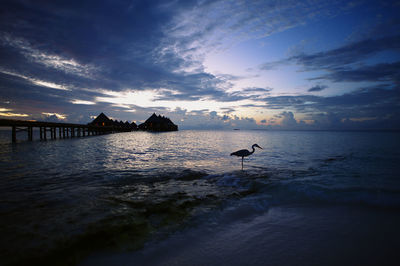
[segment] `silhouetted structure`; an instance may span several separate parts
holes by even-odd
[[[58,138],[63,139],[71,137],[81,137],[121,132],[127,132],[139,129],[135,122],[129,123],[127,120],[126,122],[109,119],[104,113],[100,113],[93,121],[87,124],[58,123],[52,122],[30,121],[24,120],[4,119],[0,119],[0,127],[11,127],[11,138],[13,143],[17,142],[17,133],[22,132],[27,132],[28,140],[33,141],[33,129],[38,127],[40,134],[40,140],[57,139],[57,129],[58,131]],[[177,131],[178,127],[168,118],[153,114],[147,121],[139,126],[140,130],[157,131]]]
[[[261,149],[263,149],[257,144],[253,144],[252,147],[252,152],[248,151],[250,150],[244,149],[231,153],[230,155],[232,156],[233,155],[240,157],[242,157],[242,171],[243,169],[243,161],[244,157],[246,157],[254,153],[255,151],[255,147],[257,147]]]
[[[109,119],[104,113],[100,113],[100,115],[98,116],[90,123],[88,125],[100,127],[109,127],[113,131],[130,131],[137,130],[137,125],[133,122],[130,124],[127,120],[126,122]]]
[[[109,119],[104,113],[100,113],[93,121],[89,123],[89,125],[98,126],[112,126],[114,125],[113,120]]]
[[[167,131],[178,131],[178,126],[173,123],[169,118],[159,115],[157,116],[154,112],[153,115],[149,117],[146,121],[138,126],[139,130],[152,131],[160,132]]]
[[[29,142],[33,140],[33,129],[38,127],[40,134],[40,140],[57,139],[57,129],[58,131],[58,138],[62,139],[69,138],[90,136],[118,132],[111,126],[105,126],[89,125],[66,123],[45,122],[37,121],[15,120],[11,119],[0,119],[0,127],[11,127],[12,131],[11,132],[12,141],[13,143],[17,142],[17,133],[22,132],[27,132]]]

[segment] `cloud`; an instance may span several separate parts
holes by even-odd
[[[261,1],[230,0],[226,1],[206,1],[201,4],[197,3],[196,7],[184,13],[179,14],[173,22],[173,27],[170,27],[168,33],[180,39],[175,45],[183,50],[191,48],[199,49],[199,44],[208,49],[215,47],[220,48],[225,44],[253,38],[261,38],[300,25],[323,18],[333,17],[340,13],[343,5],[342,1],[330,1],[329,3],[322,1],[315,1],[311,2],[303,1]],[[221,37],[220,31],[224,33]]]
[[[244,88],[240,91],[245,94],[247,93],[262,94],[266,94],[272,91],[273,89],[268,87],[266,88],[252,87],[248,87],[250,88]]]
[[[384,51],[400,51],[400,34],[395,36],[390,36],[377,39],[368,39],[345,45],[336,49],[321,52],[313,54],[301,54],[290,57],[288,61],[294,62],[305,67],[308,70],[333,69],[340,68],[346,65],[352,65]]]
[[[314,86],[309,89],[308,88],[308,92],[318,92],[323,90],[329,87],[325,86],[326,85],[317,85],[315,86]]]
[[[0,73],[7,75],[16,77],[27,81],[35,85],[60,90],[70,90],[67,86],[58,84],[51,82],[46,81],[33,78],[25,76],[21,74],[15,73],[5,70],[0,69]]]
[[[303,116],[305,120],[315,121],[310,125],[306,127],[310,129],[357,129],[373,129],[374,125],[378,129],[400,129],[400,120],[398,116],[400,112],[400,88],[397,87],[383,86],[378,85],[359,89],[355,91],[341,95],[335,96],[316,96],[312,95],[296,96],[284,96],[268,97],[264,99],[269,109],[284,110],[277,118],[286,118],[286,125],[294,125],[293,116],[285,110],[291,110]]]
[[[365,66],[359,67],[355,69],[347,68],[337,68],[333,71],[328,74],[320,76],[315,78],[311,78],[310,80],[320,80],[318,79],[330,80],[334,82],[365,82],[370,81],[375,82],[379,81],[400,82],[400,61],[393,63],[384,63],[378,64],[371,66]]]
[[[30,116],[27,114],[15,113],[14,114],[13,109],[5,108],[0,107],[0,117],[13,118],[22,118]]]
[[[273,1],[268,3],[240,1],[176,1],[168,3],[161,1],[136,1],[103,2],[90,10],[87,5],[73,2],[60,2],[43,5],[27,1],[5,1],[2,6],[0,23],[2,59],[1,65],[5,70],[41,81],[54,88],[73,88],[70,101],[83,98],[83,88],[93,90],[100,88],[115,91],[161,89],[158,100],[183,100],[194,101],[201,100],[236,101],[251,98],[262,91],[246,91],[242,94],[226,93],[233,86],[231,82],[242,78],[227,74],[213,75],[205,71],[202,63],[204,51],[216,47],[224,47],[223,40],[216,40],[223,36],[236,36],[232,39],[252,38],[269,35],[308,21],[335,15],[331,12],[332,7],[341,7],[340,2],[335,1],[327,5],[323,0],[310,3],[291,1],[287,2]],[[94,101],[93,97],[86,94],[85,101]]]
[[[14,37],[8,33],[3,33],[0,38],[0,43],[4,46],[9,46],[14,49],[20,52],[26,59],[35,63],[41,64],[48,68],[53,68],[62,71],[66,73],[75,75],[79,76],[88,77],[92,76],[92,72],[97,68],[89,64],[85,65],[78,63],[75,59],[71,58],[69,59],[55,54],[51,54],[38,49],[32,47],[28,41],[22,38]]]
[[[220,109],[224,112],[222,113],[228,114],[233,112],[236,110],[232,107],[221,107]]]
[[[168,112],[167,116],[177,123],[180,129],[192,129],[205,130],[210,129],[231,130],[235,128],[248,129],[257,129],[266,128],[259,125],[257,125],[256,121],[252,118],[244,116],[226,115],[227,114],[221,115],[216,112],[217,111],[203,110],[191,111],[191,112],[180,109],[176,109]]]
[[[53,122],[63,122],[67,117],[68,116],[64,114],[54,113],[47,113],[45,112],[41,114],[45,116],[45,117],[41,119],[42,121]]]
[[[32,81],[38,81],[37,85],[48,86],[56,89],[73,88],[70,101],[81,98],[83,88],[93,90],[100,88],[116,91],[124,91],[130,88],[135,90],[162,89],[159,100],[184,100],[195,101],[201,99],[218,99],[228,101],[237,100],[239,96],[231,96],[224,91],[231,87],[230,81],[239,79],[231,75],[223,75],[217,76],[207,73],[202,69],[202,65],[193,58],[170,48],[176,44],[176,40],[168,34],[166,25],[172,27],[177,14],[183,14],[192,8],[196,2],[185,1],[166,4],[161,1],[152,1],[150,5],[144,1],[135,3],[133,8],[130,2],[123,1],[116,3],[103,2],[90,12],[84,6],[73,3],[39,5],[29,2],[6,1],[2,6],[7,8],[7,12],[0,10],[3,15],[0,21],[0,48],[2,60],[0,67],[21,77],[28,77]],[[86,97],[85,101],[92,101],[95,99]],[[198,4],[205,8],[207,3]]]
[[[258,67],[258,69],[267,71],[272,70],[274,70],[281,66],[282,66],[286,65],[290,63],[290,60],[288,59],[284,59],[280,60],[271,62],[267,62],[262,64]]]
[[[386,36],[379,38],[370,38],[351,43],[332,50],[324,51],[312,54],[307,54],[303,53],[284,59],[273,62],[268,62],[259,66],[260,70],[268,70],[276,68],[282,65],[295,64],[302,66],[305,71],[319,71],[324,70],[328,74],[323,74],[308,80],[330,80],[336,82],[343,82],[392,81],[398,81],[399,61],[391,63],[375,61],[366,63],[367,60],[383,52],[391,52],[398,53],[400,50],[400,35]],[[398,55],[393,58],[400,59]]]
[[[387,36],[377,39],[371,38],[362,40],[345,45],[335,49],[324,51],[318,53],[310,54],[301,53],[281,60],[271,62],[267,62],[261,65],[259,69],[268,70],[273,69],[281,65],[286,65],[292,63],[304,66],[306,70],[310,70],[331,69],[340,68],[347,65],[353,65],[372,56],[384,51],[393,51],[398,52],[400,49],[400,35],[393,36]]]
[[[266,62],[261,68],[270,69],[285,64],[297,64],[305,70],[319,70],[309,79],[342,82],[378,81],[387,86],[364,88],[344,95],[325,97],[310,95],[276,96],[268,85],[237,87],[234,83],[249,78],[240,75],[208,73],[202,62],[209,51],[221,51],[245,40],[262,38],[295,27],[312,23],[325,18],[332,18],[354,6],[346,7],[343,1],[235,1],[156,1],[103,1],[94,5],[87,2],[71,1],[50,1],[41,4],[33,1],[3,1],[0,7],[0,102],[10,102],[7,106],[8,112],[46,119],[42,113],[65,114],[68,121],[85,123],[102,111],[113,117],[124,120],[144,120],[153,112],[172,113],[176,121],[183,119],[183,127],[196,128],[196,123],[207,128],[230,128],[234,127],[259,128],[254,119],[246,115],[234,116],[241,107],[256,108],[281,113],[287,126],[294,126],[295,117],[307,116],[310,120],[320,121],[321,127],[326,125],[323,121],[347,121],[351,123],[366,117],[376,117],[385,123],[398,112],[398,60],[380,63],[367,60],[386,51],[397,53],[399,49],[399,35],[370,35],[361,40],[331,50],[308,54],[296,54],[275,62]],[[156,105],[144,106],[140,94],[157,91],[152,101],[218,102],[221,106],[200,108],[191,112],[186,109]],[[308,90],[314,92],[325,89],[325,85],[317,85]],[[135,95],[128,101],[120,101],[117,96]],[[327,114],[338,116],[339,120],[326,120]],[[262,121],[273,121],[269,118]]]
[[[83,100],[75,99],[71,101],[72,104],[76,104],[91,105],[96,104],[95,102]]]
[[[279,114],[284,117],[283,118],[281,122],[281,126],[284,128],[290,129],[294,129],[297,125],[297,121],[294,118],[294,114],[291,112],[286,112],[286,111]]]

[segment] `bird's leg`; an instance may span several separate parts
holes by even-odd
[[[243,161],[244,157],[242,157],[242,171],[243,169]]]

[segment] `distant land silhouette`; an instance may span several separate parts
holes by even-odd
[[[120,121],[115,120],[115,121],[109,118],[103,113],[101,113],[90,123],[87,125],[102,126],[111,126],[116,127],[122,130],[131,131],[137,130],[150,131],[158,132],[171,131],[178,131],[178,126],[173,123],[169,118],[159,115],[158,116],[154,113],[143,123],[138,126],[133,122],[132,123]]]

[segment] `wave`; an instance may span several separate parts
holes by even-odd
[[[264,196],[269,196],[270,205],[306,203],[323,203],[342,204],[361,205],[375,207],[387,207],[400,208],[400,188],[386,184],[376,182],[359,182],[361,177],[357,176],[356,178],[350,175],[335,181],[336,176],[326,175],[312,168],[305,170],[294,171],[290,170],[285,171],[272,169],[263,169],[257,168],[258,171],[248,174],[242,174],[230,173],[221,175],[216,183],[220,186],[227,186],[242,189],[249,190],[260,195],[264,200]]]
[[[188,169],[178,169],[174,171],[159,173],[155,175],[142,177],[142,181],[147,187],[150,183],[155,190],[162,189],[161,195],[184,195],[195,198],[210,197],[221,200],[227,200],[235,196],[257,195],[270,197],[272,204],[303,203],[336,203],[368,205],[378,207],[400,207],[400,188],[365,177],[355,176],[349,173],[340,175],[311,167],[307,169],[278,169],[256,166],[250,166],[247,171],[234,171],[218,173],[210,173]],[[322,161],[346,160],[341,155]],[[151,190],[148,194],[160,196],[158,192]]]
[[[3,218],[0,225],[6,225],[1,231],[5,257],[10,258],[4,264],[22,264],[26,262],[44,264],[60,264],[61,257],[65,264],[75,264],[90,253],[102,250],[134,250],[140,248],[151,239],[163,237],[212,212],[230,205],[234,202],[246,202],[241,212],[232,212],[232,219],[237,215],[247,215],[253,212],[247,206],[257,211],[265,211],[272,206],[287,204],[345,204],[400,208],[400,190],[371,184],[360,185],[357,179],[351,177],[335,181],[335,175],[322,169],[284,169],[249,165],[246,171],[229,171],[217,173],[183,168],[178,168],[167,171],[160,169],[145,172],[131,171],[123,171],[86,173],[74,179],[85,179],[85,189],[76,187],[63,191],[57,189],[58,193],[76,193],[72,195],[57,195],[57,199],[45,198],[46,204],[30,205],[29,203],[21,204],[25,209],[0,210]],[[60,197],[71,199],[76,196],[76,200],[60,201]],[[89,178],[95,178],[98,182],[91,182]],[[26,247],[21,257],[21,247]],[[6,246],[4,240],[12,244]],[[60,230],[55,235],[54,230]]]

